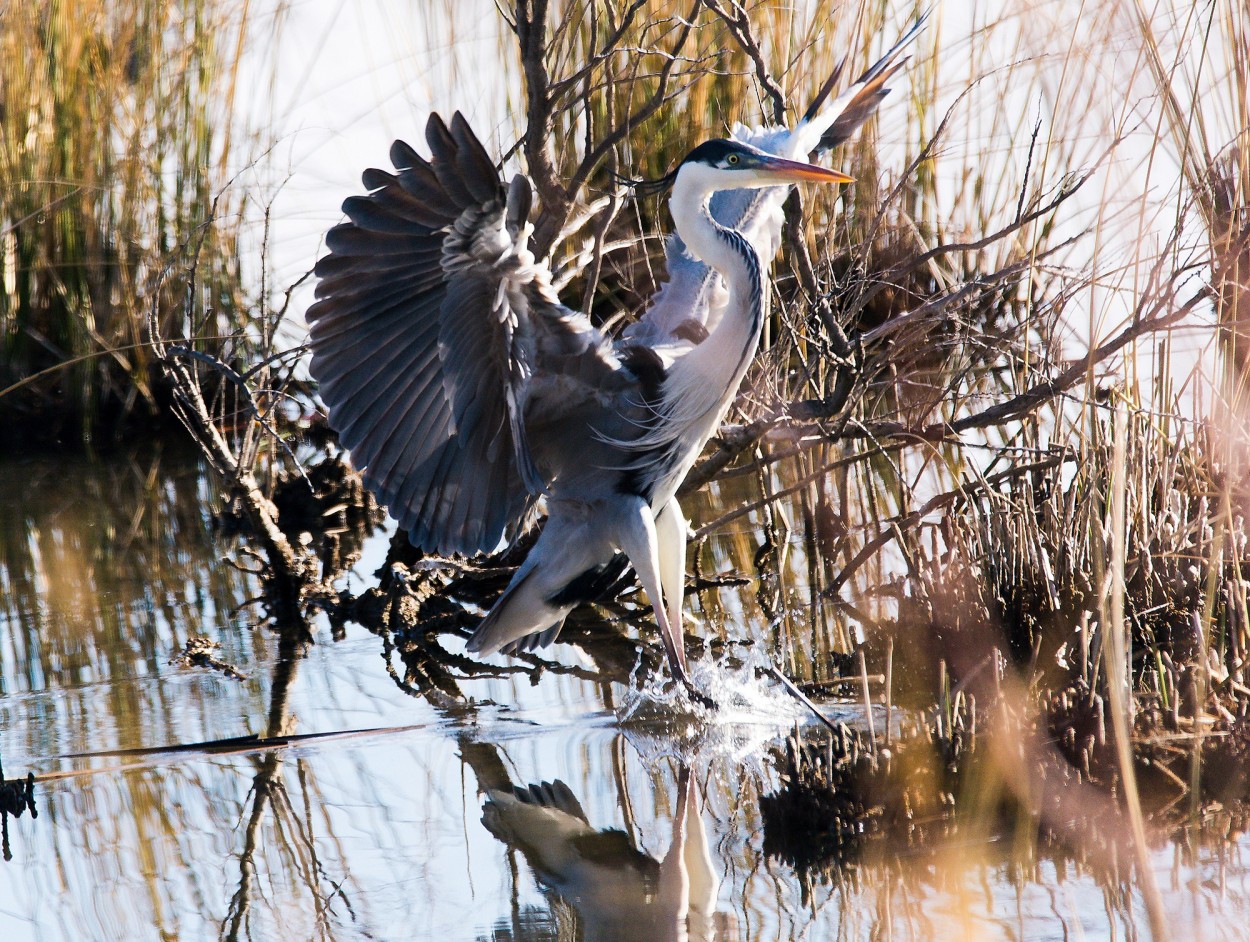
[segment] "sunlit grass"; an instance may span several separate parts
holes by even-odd
[[[7,76],[0,88],[0,389],[42,374],[0,399],[7,439],[60,437],[87,441],[108,439],[129,421],[156,417],[161,398],[147,338],[150,316],[166,335],[208,337],[205,348],[221,353],[249,321],[235,239],[240,197],[223,191],[234,112],[234,78],[242,10],[223,0],[150,0],[125,4],[86,0],[45,0],[10,5],[0,21],[0,70]],[[188,270],[196,267],[194,292]]]

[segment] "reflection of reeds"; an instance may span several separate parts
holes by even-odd
[[[220,352],[246,321],[234,240],[237,207],[217,198],[225,180],[234,81],[231,38],[241,27],[226,4],[213,0],[178,3],[162,0],[115,4],[93,0],[44,0],[7,5],[0,26],[0,118],[0,389],[29,380],[0,398],[7,438],[56,436],[59,429],[91,441],[110,436],[136,412],[151,419],[159,399],[151,353],[145,346],[147,318],[154,311],[166,334],[211,336],[206,348]],[[196,257],[199,291],[191,293],[181,271]]]
[[[148,451],[116,456],[109,462],[29,460],[0,467],[0,622],[6,626],[0,637],[0,686],[7,693],[40,689],[52,682],[73,690],[86,681],[135,677],[136,665],[161,665],[182,646],[187,634],[201,634],[230,623],[234,611],[253,592],[237,568],[206,564],[216,552],[206,507],[215,499],[192,456]],[[152,704],[142,699],[152,692],[118,682],[111,716],[84,709],[89,721],[77,724],[66,713],[56,737],[68,750],[148,743],[145,733]],[[45,749],[42,740],[25,743],[30,755],[40,755]],[[42,732],[19,722],[10,728]]]
[[[213,685],[182,682],[166,664],[191,634],[211,634],[226,642],[232,659],[248,664],[256,657],[251,634],[236,622],[235,610],[256,591],[251,580],[234,567],[220,565],[210,510],[217,498],[194,454],[149,449],[97,459],[11,461],[0,467],[0,689],[0,726],[27,763],[46,769],[59,763],[53,756],[177,746],[177,741],[237,733],[237,717],[222,715],[220,694]],[[37,782],[42,818],[49,834],[43,865],[66,875],[81,896],[104,908],[76,924],[69,908],[57,914],[80,937],[98,936],[100,922],[138,934],[155,924],[175,934],[185,916],[168,910],[171,896],[215,902],[221,888],[203,883],[202,821],[235,822],[233,793],[218,771],[193,764],[170,770],[157,763],[119,772],[116,758],[94,761],[94,771],[71,784]],[[128,881],[126,893],[101,901],[75,880]],[[265,715],[262,682],[242,692],[242,715]],[[296,854],[304,835],[292,828]],[[287,687],[275,679],[272,700]]]

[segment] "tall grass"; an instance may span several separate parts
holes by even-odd
[[[1250,23],[1239,3],[1212,3],[1173,10],[1148,9],[1144,0],[1134,0],[1131,13],[1140,38],[1140,53],[1146,86],[1158,95],[1158,145],[1181,167],[1180,185],[1205,244],[1225,366],[1226,389],[1243,410],[1250,376],[1250,163]]]
[[[160,400],[151,353],[145,347],[148,316],[154,314],[166,335],[209,337],[208,348],[219,353],[248,319],[235,238],[239,208],[237,196],[222,193],[233,121],[234,74],[242,15],[229,0],[140,0],[122,5],[101,0],[41,0],[6,5],[0,28],[0,208],[0,381],[3,436],[98,440],[118,434],[130,420],[152,420]],[[197,290],[188,292],[191,265],[195,265]]]

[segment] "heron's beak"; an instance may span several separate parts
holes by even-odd
[[[761,164],[761,169],[777,178],[779,183],[806,181],[826,183],[846,183],[853,182],[854,178],[844,173],[817,165],[794,161],[778,157],[770,157]]]

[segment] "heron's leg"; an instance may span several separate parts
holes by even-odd
[[[659,550],[655,521],[649,506],[641,497],[627,498],[628,503],[619,508],[621,516],[618,534],[622,549],[629,558],[652,604],[663,643],[675,678],[688,685],[683,648],[680,635],[680,625],[674,626],[669,621],[661,588]]]
[[[694,688],[687,674],[680,622],[671,622],[666,611],[660,580],[659,551],[655,519],[647,502],[637,497],[626,499],[612,509],[617,515],[616,533],[621,548],[629,558],[652,604],[661,636],[674,678],[684,685],[691,698],[709,708],[715,708],[715,702]]]
[[[664,595],[667,615],[676,635],[680,657],[684,667],[685,663],[682,610],[683,609],[687,522],[676,499],[672,497],[655,518],[655,527],[658,540],[660,579]]]

